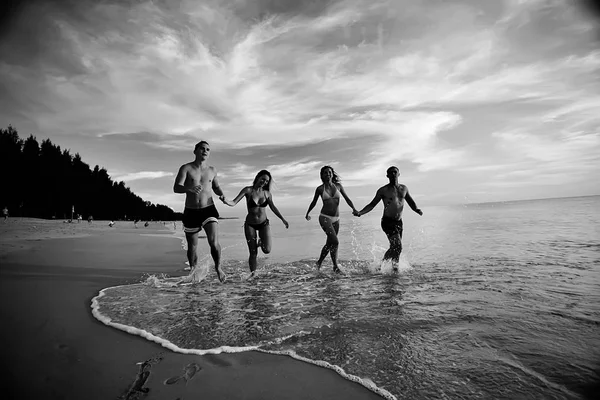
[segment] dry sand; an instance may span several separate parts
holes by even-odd
[[[0,222],[0,291],[4,372],[0,376],[0,391],[5,399],[177,399],[381,399],[378,395],[358,384],[346,380],[333,371],[289,358],[252,351],[243,353],[199,356],[174,353],[153,342],[103,325],[91,315],[90,301],[102,288],[128,283],[139,282],[144,274],[167,273],[172,276],[184,275],[180,242],[162,237],[143,236],[139,233],[160,233],[163,224],[153,223],[147,228],[133,229],[133,223],[119,222],[115,228],[108,228],[108,221],[100,221],[65,224],[61,221],[10,218],[8,223]],[[182,380],[167,386],[164,381],[181,376],[189,364],[200,369],[187,384]]]

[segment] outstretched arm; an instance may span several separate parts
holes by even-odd
[[[248,187],[244,187],[239,193],[232,201],[228,200],[223,196],[220,197],[224,204],[225,204],[231,207],[235,206],[246,194],[247,193],[249,188]]]
[[[381,192],[380,188],[376,193],[375,196],[372,201],[355,215],[360,217],[360,216],[365,214],[371,211],[378,203],[382,198]]]
[[[357,213],[357,211],[354,206],[352,202],[347,195],[345,191],[345,190],[341,184],[338,184],[338,188],[348,205],[352,208],[353,214],[356,213]]]
[[[215,169],[215,174],[212,182],[212,186],[213,192],[219,196],[219,198],[224,197],[224,195],[222,189],[220,188],[217,176],[217,173]]]
[[[269,194],[267,201],[270,208],[276,216],[280,218],[285,226],[287,230],[288,227],[289,229],[289,224],[281,214],[277,208],[274,204],[272,198],[273,197]]]
[[[422,216],[424,214],[423,213],[417,206],[413,198],[412,198],[407,190],[405,197],[405,199],[407,203],[413,211],[417,213]]]
[[[309,215],[311,211],[315,206],[319,196],[320,196],[320,193],[319,188],[322,186],[320,186],[316,188],[314,196],[312,201],[310,204],[305,217],[309,222],[311,218]]]

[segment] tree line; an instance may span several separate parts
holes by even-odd
[[[117,182],[113,181],[105,169],[97,165],[92,169],[84,162],[79,154],[72,155],[68,149],[61,150],[61,147],[46,139],[39,144],[35,136],[31,135],[25,140],[20,138],[16,129],[9,125],[7,129],[0,129],[0,208],[8,207],[11,216],[66,219],[75,218],[78,213],[85,219],[92,215],[94,219],[111,220],[136,219],[162,221],[181,219],[181,213],[177,213],[167,206],[146,201],[132,192],[123,181]]]

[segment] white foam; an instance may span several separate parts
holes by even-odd
[[[401,254],[398,264],[395,269],[394,263],[390,260],[374,260],[369,264],[367,266],[368,271],[373,274],[392,275],[392,274],[403,273],[412,270],[413,268],[409,262],[403,254]]]
[[[287,355],[297,360],[305,362],[325,368],[330,369],[334,371],[344,378],[359,384],[365,387],[375,393],[389,400],[398,400],[393,394],[386,390],[377,386],[371,379],[365,378],[361,378],[346,372],[340,367],[321,360],[313,360],[299,355],[292,350],[276,351],[270,351],[258,348],[254,350],[270,354],[283,355]]]
[[[98,293],[100,294],[92,299],[92,315],[101,322],[107,325],[134,335],[137,335],[143,337],[148,340],[155,342],[172,351],[185,354],[203,355],[207,354],[234,353],[253,350],[257,350],[257,346],[246,346],[242,347],[224,346],[212,349],[183,349],[168,341],[152,334],[144,330],[130,326],[114,322],[109,317],[102,314],[99,310],[99,305],[98,300],[104,296],[106,290],[120,287],[129,286],[128,284],[103,289]]]
[[[118,285],[120,286],[109,287],[101,290],[98,295],[93,298],[91,303],[92,315],[98,320],[106,325],[126,332],[130,334],[140,336],[148,340],[155,342],[168,349],[175,352],[185,354],[203,355],[208,354],[235,353],[249,351],[257,351],[270,354],[282,355],[286,355],[300,361],[306,362],[321,367],[333,370],[344,378],[359,384],[388,400],[398,400],[395,396],[386,390],[377,386],[373,381],[367,378],[361,378],[346,372],[340,367],[321,360],[313,360],[299,355],[292,350],[276,351],[271,351],[262,349],[258,346],[245,346],[241,347],[229,346],[222,346],[211,349],[189,349],[181,348],[168,341],[142,329],[137,328],[115,322],[109,317],[102,314],[99,310],[99,299],[105,296],[105,291],[111,289],[128,286],[130,285]],[[270,341],[270,343],[278,343],[299,333],[295,333],[288,336]]]

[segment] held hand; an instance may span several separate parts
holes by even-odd
[[[286,228],[287,230],[289,227],[289,223],[285,220],[282,221]]]
[[[220,195],[219,197],[219,201],[220,200],[225,204],[227,204],[227,201],[224,195]]]
[[[308,215],[306,215],[305,218],[308,222],[309,221],[311,220],[311,217]]]
[[[355,210],[354,209],[352,214],[357,217],[360,217],[361,215],[359,211]]]
[[[418,209],[416,211],[421,217],[423,214],[422,210]]]

